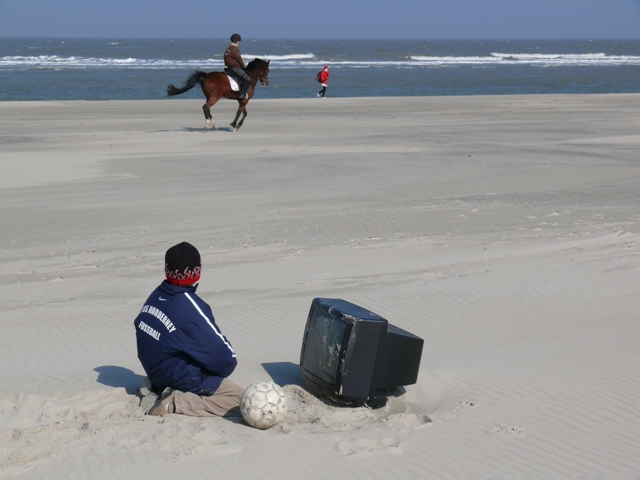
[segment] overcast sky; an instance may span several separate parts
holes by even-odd
[[[0,0],[0,36],[86,37],[219,38],[226,38],[233,32],[240,32],[245,41],[254,38],[485,38],[505,39],[528,38],[572,38],[587,39],[610,38],[640,38],[640,0],[289,0]]]

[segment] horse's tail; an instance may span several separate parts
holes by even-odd
[[[198,84],[202,84],[207,74],[197,69],[186,81],[180,89],[172,84],[168,85],[167,90],[167,96],[173,96],[181,94],[191,89]]]

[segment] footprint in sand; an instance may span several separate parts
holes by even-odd
[[[456,420],[462,412],[474,407],[475,407],[476,403],[469,401],[461,402],[452,410],[442,415],[441,419],[447,421]]]
[[[499,424],[494,424],[494,428],[488,431],[491,433],[496,434],[504,436],[519,436],[527,434],[527,431],[523,428],[518,426],[514,426],[506,427]]]
[[[399,446],[400,444],[399,440],[394,437],[387,437],[377,440],[366,438],[357,439],[353,437],[346,437],[336,445],[338,449],[344,456],[369,457],[382,454],[389,455],[396,455],[404,453],[403,449]]]

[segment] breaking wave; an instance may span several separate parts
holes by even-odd
[[[439,66],[490,65],[527,64],[537,66],[608,66],[631,65],[640,65],[640,56],[610,55],[603,53],[573,54],[527,54],[505,53],[493,53],[488,56],[455,57],[437,56],[410,56],[411,60],[423,65]]]
[[[312,52],[303,54],[273,55],[257,55],[247,54],[242,56],[248,62],[256,57],[271,61],[271,68],[316,68],[330,62],[333,67],[354,68],[390,68],[475,66],[524,65],[547,67],[640,65],[640,56],[616,55],[609,55],[602,53],[574,54],[537,54],[495,53],[485,56],[425,56],[411,55],[391,60],[336,60],[317,58]],[[37,69],[96,68],[165,69],[203,68],[220,69],[224,66],[222,58],[210,58],[186,60],[94,57],[42,55],[40,56],[8,56],[0,57],[0,68],[33,68]]]

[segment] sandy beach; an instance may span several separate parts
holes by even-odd
[[[638,276],[640,265],[640,95],[589,95],[251,100],[245,125],[235,134],[229,128],[237,104],[223,100],[211,110],[219,131],[203,131],[202,99],[144,101],[0,102],[0,330],[0,477],[32,479],[88,478],[415,479],[640,479],[640,347]],[[235,348],[240,363],[231,378],[243,386],[269,379],[285,387],[291,409],[284,423],[264,432],[227,419],[144,416],[136,391],[145,374],[137,358],[133,321],[148,294],[162,281],[165,249],[183,240],[194,244],[202,253],[203,273],[198,292],[211,306],[218,324]],[[418,382],[380,410],[325,405],[303,390],[298,366],[302,335],[313,297],[341,298],[365,307],[425,340]]]

